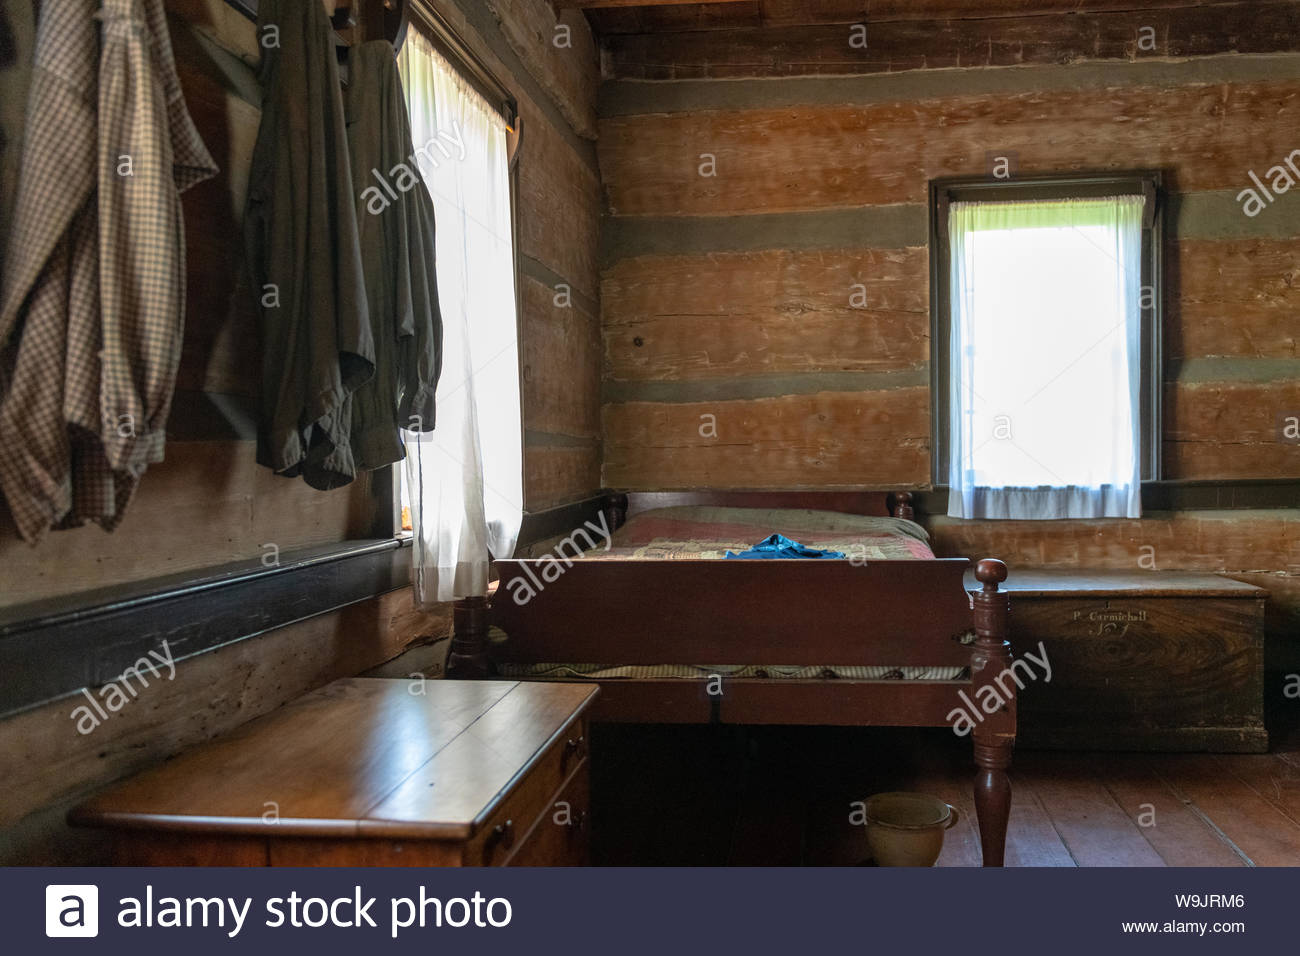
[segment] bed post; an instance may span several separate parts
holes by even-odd
[[[901,491],[894,495],[893,517],[910,520],[914,518],[914,510],[912,505],[913,495],[910,491]]]
[[[1009,671],[1012,659],[1007,638],[1008,595],[998,590],[998,585],[1007,579],[1007,566],[1000,560],[985,557],[977,563],[975,574],[982,587],[973,597],[975,641],[971,651],[971,677],[976,700],[982,707],[986,698],[1003,700],[1002,706],[979,723],[973,732],[974,754],[978,770],[974,787],[974,799],[978,821],[984,866],[1003,866],[1011,790],[1008,773],[1016,735],[1016,683]]]
[[[446,665],[447,677],[455,679],[483,679],[489,675],[488,648],[488,601],[486,597],[469,597],[455,601],[453,608],[453,632]]]
[[[622,493],[610,493],[605,495],[602,507],[608,516],[609,531],[615,531],[622,527],[626,520],[629,503],[628,496]]]

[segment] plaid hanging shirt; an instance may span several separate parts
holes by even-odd
[[[174,66],[162,0],[104,0],[102,13],[96,0],[44,0],[38,26],[13,226],[0,293],[0,486],[21,535],[34,544],[52,527],[73,527],[93,519],[109,530],[117,526],[147,464],[160,461],[182,338],[184,310],[184,234],[179,192],[215,174],[216,168],[188,114]]]

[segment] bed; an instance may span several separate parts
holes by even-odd
[[[447,677],[594,680],[602,690],[591,719],[634,722],[969,727],[977,769],[974,794],[985,866],[1002,866],[1010,801],[1009,769],[1016,732],[1015,682],[1010,674],[1004,563],[988,557],[976,563],[974,592],[966,590],[967,558],[936,558],[912,513],[909,493],[705,492],[697,493],[634,493],[614,497],[600,521],[568,536],[548,556],[495,561],[497,584],[488,597],[457,601]],[[734,560],[724,553],[748,547],[773,532],[846,557],[793,560]],[[614,530],[609,543],[597,529]]]

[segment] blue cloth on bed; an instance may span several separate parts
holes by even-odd
[[[844,558],[845,554],[841,552],[809,548],[782,535],[774,533],[748,550],[738,554],[727,550],[725,557],[735,559],[793,559],[816,558]]]

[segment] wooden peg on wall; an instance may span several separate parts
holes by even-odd
[[[327,13],[330,17],[332,27],[337,31],[349,29],[357,24],[354,7],[349,3],[338,3],[334,0],[322,0]]]

